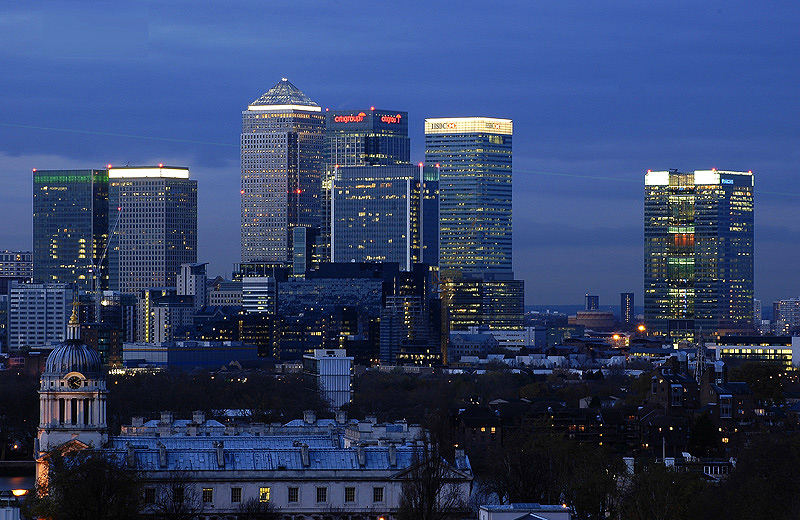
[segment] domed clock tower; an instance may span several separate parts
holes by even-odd
[[[53,350],[48,357],[41,377],[40,396],[40,421],[38,431],[37,459],[46,453],[70,441],[78,441],[87,447],[102,447],[108,440],[108,430],[106,422],[106,401],[108,392],[100,358],[97,352],[80,341],[80,327],[75,306],[67,330],[67,339]]]

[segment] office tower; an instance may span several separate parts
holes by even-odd
[[[242,113],[241,157],[241,258],[243,263],[289,263],[292,259],[293,227],[320,227],[322,210],[320,196],[321,177],[324,170],[324,140],[325,116],[318,105],[285,78],[252,103]]]
[[[756,330],[760,330],[762,323],[762,304],[760,299],[755,299],[754,297],[753,304],[753,325]]]
[[[794,298],[790,299],[785,299],[773,302],[773,315],[774,333],[777,335],[787,335],[795,333],[800,327],[800,298]]]
[[[262,314],[275,314],[277,286],[277,282],[275,276],[245,276],[242,280],[242,308],[249,314],[257,313]]]
[[[443,360],[442,349],[441,310],[441,301],[435,292],[433,275],[428,265],[416,263],[412,270],[396,273],[392,276],[387,276],[387,281],[384,285],[379,327],[380,359],[382,363],[400,365],[411,364],[429,366],[441,364]]]
[[[693,341],[730,331],[751,332],[753,320],[753,176],[751,172],[705,170],[686,173],[670,170],[646,173],[645,179],[644,226],[645,235],[644,254],[644,294],[645,324],[651,333],[668,337],[676,344],[682,340]]]
[[[620,293],[620,321],[624,324],[629,324],[633,323],[634,319],[634,293],[624,293]]]
[[[407,272],[413,264],[423,262],[436,265],[438,261],[438,228],[439,218],[437,169],[407,164],[389,166],[370,166],[338,167],[332,183],[331,196],[331,262],[396,262]]]
[[[207,304],[207,278],[206,269],[207,263],[196,263],[192,264],[181,264],[177,280],[177,295],[188,295],[194,297],[194,308],[199,309]]]
[[[34,244],[33,249],[34,281],[38,283],[74,283],[81,290],[94,290],[93,276],[99,276],[97,290],[108,288],[107,256],[103,257],[105,251],[109,227],[108,196],[109,183],[107,170],[90,169],[80,170],[37,170],[33,169],[33,226]],[[94,266],[98,266],[99,274],[93,271]]]
[[[35,349],[48,346],[55,342],[59,342],[64,340],[74,297],[74,292],[70,284],[21,283],[12,281],[10,290],[9,313],[8,342],[10,351],[18,351],[25,347]]]
[[[331,204],[331,190],[334,173],[337,167],[352,166],[368,166],[410,164],[410,141],[408,137],[408,113],[371,108],[362,110],[340,110],[326,111],[325,158],[325,175],[322,181],[322,193],[323,215],[319,240],[318,254],[322,261],[331,261],[331,224],[330,220]]]
[[[327,165],[352,166],[408,164],[410,160],[410,140],[408,136],[408,113],[384,110],[372,108],[363,110],[338,110],[326,111],[325,156]]]
[[[33,273],[33,254],[29,251],[7,251],[0,251],[0,295],[9,295],[10,283],[14,281],[23,282],[28,282],[32,281]]]
[[[485,270],[510,272],[512,268],[512,120],[480,117],[463,118],[434,118],[425,120],[426,166],[440,166],[440,269]]]
[[[585,296],[585,310],[589,311],[590,310],[599,310],[599,295],[591,295],[587,293]]]
[[[519,330],[523,328],[524,316],[524,280],[514,280],[512,273],[492,272],[463,272],[442,281],[442,305],[446,306],[448,319],[448,331],[467,331],[471,327],[485,327],[490,330]]]
[[[197,181],[189,179],[189,169],[159,165],[151,167],[122,167],[109,169],[109,205],[119,216],[115,231],[111,233],[109,252],[110,289],[126,293],[135,293],[153,287],[176,287],[181,264],[197,262]]]

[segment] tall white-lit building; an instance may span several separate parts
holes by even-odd
[[[325,116],[318,105],[285,78],[249,105],[242,113],[241,160],[241,263],[287,263],[292,260],[294,227],[320,228],[322,212],[320,190],[324,164]]]
[[[440,200],[439,204],[440,224],[439,266],[442,270],[453,269],[468,271],[512,271],[512,139],[513,127],[512,120],[482,117],[430,118],[425,120],[425,165],[439,167],[439,180]]]
[[[189,168],[159,166],[109,168],[109,207],[113,209],[110,217],[109,260],[110,288],[125,293],[135,293],[153,287],[176,287],[178,275],[182,264],[197,262],[197,181],[189,179]]]

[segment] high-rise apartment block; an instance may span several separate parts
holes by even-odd
[[[396,262],[407,272],[413,264],[423,262],[436,266],[438,260],[438,173],[435,168],[429,168],[407,164],[388,166],[338,167],[331,185],[331,262]]]
[[[461,118],[431,118],[425,120],[425,164],[440,167],[440,268],[474,271],[512,271],[512,120],[481,117]]]
[[[320,194],[321,177],[324,170],[324,144],[325,116],[318,105],[285,78],[252,103],[242,113],[241,158],[241,255],[242,263],[289,263],[292,259],[294,227],[320,227],[322,214]]]
[[[753,176],[751,172],[724,171],[712,169],[686,173],[675,170],[648,172],[645,177],[644,227],[645,231],[644,258],[644,292],[645,324],[650,332],[668,337],[676,344],[681,340],[698,341],[703,337],[734,331],[751,331],[753,322]]]
[[[587,293],[585,296],[585,310],[589,311],[592,310],[599,310],[599,295],[591,295]]]
[[[97,290],[108,288],[107,258],[103,258],[109,229],[108,194],[109,184],[108,171],[101,169],[79,170],[33,170],[33,246],[34,281],[41,283],[63,283],[76,284],[82,290],[93,290],[97,281]],[[100,273],[94,271],[95,265]],[[99,280],[92,280],[97,275]]]
[[[197,181],[189,179],[189,169],[159,165],[150,167],[125,167],[109,169],[109,205],[119,216],[110,237],[109,260],[110,288],[125,293],[135,293],[153,287],[176,287],[178,274],[182,264],[197,262]]]
[[[8,343],[10,351],[18,351],[23,348],[40,348],[64,340],[74,297],[74,292],[70,284],[21,283],[12,281],[10,290],[9,307]]]

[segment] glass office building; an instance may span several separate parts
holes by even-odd
[[[99,265],[98,289],[108,289],[107,258],[100,262],[106,246],[109,226],[108,195],[109,184],[107,170],[86,169],[82,170],[33,170],[33,276],[35,281],[41,283],[59,283],[76,284],[80,290],[93,290],[93,266]]]
[[[440,167],[440,269],[455,269],[473,271],[512,271],[512,120],[480,117],[462,118],[433,118],[425,120],[425,165]]]
[[[322,209],[320,194],[321,179],[324,171],[324,140],[325,116],[318,105],[285,78],[252,103],[242,113],[241,159],[241,258],[243,263],[289,263],[292,258],[294,227],[320,228]]]
[[[438,258],[438,172],[435,168],[403,164],[390,166],[362,166],[337,168],[332,184],[331,207],[331,262],[397,262],[405,272],[411,270],[412,264],[421,262],[436,265]]]
[[[408,164],[410,160],[410,140],[408,136],[408,112],[382,110],[373,108],[362,110],[339,110],[325,111],[326,121],[325,145],[326,163],[331,166],[351,166]]]
[[[670,171],[648,171],[645,177],[644,228],[644,299],[645,324],[651,333],[668,337],[676,344],[683,340],[692,342],[730,331],[751,331],[753,321],[753,172],[704,170],[687,173]]]
[[[176,287],[178,274],[182,264],[193,264],[197,262],[197,181],[189,179],[189,169],[159,165],[151,167],[126,167],[109,169],[109,199],[111,208],[119,212],[119,222],[110,240],[109,257],[110,289],[126,293],[134,293],[154,287]]]

